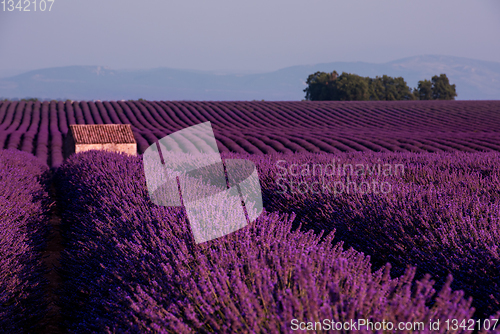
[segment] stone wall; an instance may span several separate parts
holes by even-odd
[[[91,150],[103,150],[115,152],[120,152],[125,153],[131,155],[137,155],[137,144],[135,143],[120,144],[110,143],[104,144],[79,144],[75,146],[74,152],[77,153],[86,151]]]

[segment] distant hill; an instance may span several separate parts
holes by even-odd
[[[456,57],[427,55],[406,58],[382,64],[374,64],[362,62],[338,62],[288,67],[272,72],[256,74],[221,74],[213,72],[160,68],[145,70],[115,70],[98,66],[76,66],[40,69],[0,79],[0,98],[22,98],[31,97],[56,99],[89,100],[114,100],[143,98],[150,100],[301,100],[305,97],[303,90],[306,86],[305,81],[308,75],[318,71],[344,71],[372,77],[379,75],[402,76],[410,87],[416,87],[419,80],[428,79],[437,74],[446,73],[451,83],[457,86],[457,100],[500,100],[500,63]]]

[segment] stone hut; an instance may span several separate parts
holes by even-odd
[[[131,155],[137,155],[137,145],[130,124],[100,124],[96,125],[70,125],[69,130],[64,145],[64,154],[68,158],[71,154],[91,150],[103,150],[117,152],[122,152]]]

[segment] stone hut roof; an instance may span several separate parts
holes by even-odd
[[[130,124],[98,124],[96,125],[70,125],[70,131],[76,145],[83,144],[105,144],[109,143],[122,144],[127,144],[136,143]]]

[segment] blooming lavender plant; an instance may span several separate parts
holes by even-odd
[[[269,210],[297,213],[296,223],[320,232],[336,230],[336,241],[343,241],[346,245],[371,256],[372,263],[377,269],[389,262],[393,265],[393,273],[399,276],[410,266],[417,266],[417,277],[422,277],[427,273],[432,273],[439,286],[445,284],[448,275],[452,274],[455,279],[451,288],[464,290],[466,294],[473,297],[477,317],[485,317],[500,310],[500,255],[498,247],[500,238],[500,158],[499,153],[449,153],[431,154],[395,153],[307,154],[246,156],[243,158],[253,160],[259,169],[265,207]],[[337,192],[301,193],[296,185],[301,183],[310,185],[316,181],[323,182],[322,175],[307,173],[305,166],[332,164],[334,158],[337,166],[363,164],[368,166],[404,164],[404,173],[385,175],[351,175],[348,171],[344,176],[343,170],[331,177],[326,177],[326,182],[345,184],[350,181],[363,182],[384,181],[391,185],[390,192]],[[276,182],[281,178],[293,180],[295,189],[291,189],[292,182]],[[294,168],[284,177],[284,165]],[[284,192],[283,183],[288,187]]]
[[[0,150],[0,333],[13,333],[30,332],[35,329],[45,314],[47,306],[44,297],[46,282],[42,277],[45,270],[42,264],[40,251],[44,248],[48,228],[49,198],[45,188],[47,180],[44,174],[48,168],[37,159],[30,154],[14,150]]]
[[[472,318],[474,310],[469,299],[465,299],[463,292],[451,290],[452,279],[449,275],[437,294],[430,274],[415,281],[416,269],[410,268],[397,278],[391,278],[389,264],[373,272],[369,257],[353,249],[343,250],[343,242],[335,242],[334,228],[327,234],[316,234],[312,231],[292,230],[294,216],[266,212],[254,223],[225,237],[199,245],[195,243],[183,209],[156,206],[150,202],[145,182],[141,158],[111,153],[90,151],[72,156],[57,172],[57,185],[62,212],[66,248],[62,257],[63,286],[61,290],[61,304],[66,325],[72,333],[104,332],[111,333],[292,333],[291,322],[294,318],[306,321],[365,319],[372,321],[421,321]],[[426,326],[420,333],[435,333]],[[374,331],[362,328],[362,334]]]

